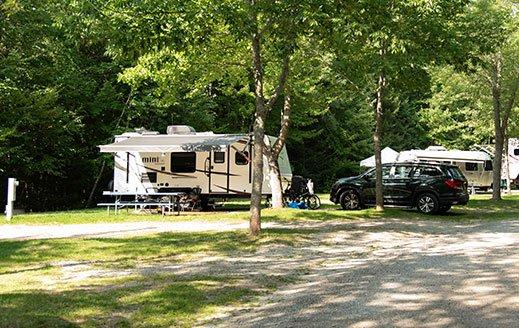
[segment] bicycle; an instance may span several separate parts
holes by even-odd
[[[311,179],[307,179],[297,175],[292,177],[292,180],[290,184],[287,188],[284,193],[284,203],[286,204],[292,202],[304,202],[307,208],[314,210],[319,208],[321,204],[320,198],[313,192],[313,183]]]

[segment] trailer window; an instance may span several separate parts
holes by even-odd
[[[196,152],[178,152],[176,153],[171,153],[171,172],[184,173],[192,173],[196,171]]]
[[[225,152],[214,152],[214,163],[224,163],[225,161]]]
[[[493,169],[493,165],[491,160],[487,160],[486,162],[485,160],[485,165],[484,170],[487,171],[492,171]]]
[[[238,150],[235,154],[235,163],[238,165],[245,165],[249,164],[249,152],[247,151],[239,152]]]
[[[235,156],[235,164],[238,165],[245,165],[249,164],[249,152],[247,151],[240,152],[236,151]]]
[[[471,163],[467,162],[466,164],[465,162],[465,170],[468,171],[478,171],[478,167],[477,163]]]
[[[514,149],[514,154],[515,156],[519,156],[519,148],[515,148],[517,149]]]

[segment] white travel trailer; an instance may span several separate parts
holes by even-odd
[[[252,188],[252,166],[251,159],[254,151],[250,134],[215,134],[211,132],[196,133],[193,128],[186,126],[169,126],[166,134],[150,131],[141,131],[126,133],[116,136],[114,143],[99,146],[101,152],[114,154],[114,174],[112,194],[156,195],[160,193],[198,191],[203,199],[220,197],[224,198],[245,196],[250,195]],[[292,173],[286,149],[284,147],[279,158],[279,164],[284,188],[291,181]],[[263,195],[271,195],[267,161],[264,159],[264,172]],[[276,140],[272,137],[266,136],[264,141],[268,144]]]
[[[448,150],[441,146],[431,146],[424,150],[417,150],[401,151],[396,162],[408,162],[412,161],[425,162],[434,162],[457,165],[468,180],[469,185],[482,190],[486,190],[491,187],[492,181],[492,159],[489,154],[482,151],[472,151]]]
[[[503,153],[502,164],[502,170],[501,175],[502,183],[506,183],[507,186],[512,185],[519,186],[519,138],[509,138],[507,147],[508,153]],[[494,145],[474,145],[473,148],[486,152],[492,159],[494,156],[495,149]]]
[[[508,180],[509,182],[519,186],[519,138],[508,138],[508,156],[505,160],[504,167],[503,171],[505,176],[503,178]]]

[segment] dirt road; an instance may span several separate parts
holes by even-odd
[[[287,250],[278,250],[261,256],[265,272],[287,272],[296,268],[303,273],[297,283],[285,286],[273,293],[260,299],[255,306],[231,311],[221,318],[206,322],[205,326],[238,327],[519,327],[519,221],[506,221],[463,223],[447,221],[426,221],[408,222],[393,220],[389,221],[368,221],[337,224],[317,236],[313,244],[287,254]],[[259,270],[257,266],[249,264],[255,271]]]

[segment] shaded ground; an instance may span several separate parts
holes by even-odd
[[[243,228],[248,224],[239,214],[225,214],[220,221],[201,216],[183,223],[177,217],[146,223],[126,222],[107,232],[87,231],[84,225],[75,226],[73,238],[0,240],[0,327],[150,327],[190,327],[195,326],[222,327],[486,327],[517,326],[519,302],[519,206],[514,198],[499,204],[483,200],[473,200],[469,205],[444,216],[423,216],[413,211],[390,209],[381,214],[371,210],[355,211],[340,211],[328,204],[323,211],[265,210],[265,228],[260,238],[251,238]],[[49,233],[58,235],[67,229],[54,224],[45,228]],[[16,225],[6,224],[0,227],[3,231]],[[72,223],[74,217],[59,219]],[[107,227],[104,223],[93,227]]]
[[[393,220],[381,222],[359,222],[335,225],[332,231],[320,234],[313,245],[306,246],[289,254],[283,259],[271,254],[268,261],[263,262],[266,271],[275,272],[293,267],[296,261],[306,269],[299,281],[262,298],[252,307],[229,312],[217,320],[206,322],[206,326],[239,327],[482,327],[517,327],[519,319],[519,221],[484,222],[463,224],[449,222],[425,221],[411,223]],[[259,269],[253,265],[253,271]]]

